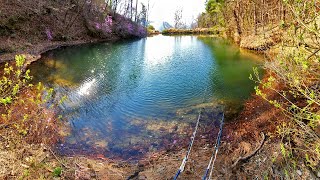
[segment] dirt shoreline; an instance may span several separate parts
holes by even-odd
[[[102,39],[94,38],[85,40],[65,41],[46,41],[39,43],[35,45],[31,45],[31,46],[26,48],[26,50],[20,50],[13,52],[0,54],[0,63],[1,63],[14,60],[15,55],[23,54],[26,55],[26,61],[28,62],[32,62],[37,60],[41,58],[41,55],[49,51],[63,47],[73,46],[80,45],[97,43],[106,42],[115,42],[119,40],[120,40],[120,38],[115,36],[114,37],[107,39]]]

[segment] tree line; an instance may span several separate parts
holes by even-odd
[[[141,2],[138,1],[140,0],[105,0],[105,2],[106,6],[110,7],[110,8],[114,13],[118,13],[130,19],[135,22],[140,23],[145,26],[147,26],[149,21],[150,7],[150,0],[148,0],[147,4],[145,4]]]

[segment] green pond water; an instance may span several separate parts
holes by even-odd
[[[134,159],[151,152],[174,146],[179,143],[186,146],[195,123],[199,110],[204,108],[205,112],[202,123],[214,122],[222,111],[237,112],[245,100],[249,98],[253,91],[254,83],[248,78],[254,66],[259,66],[259,62],[255,56],[242,53],[239,49],[224,41],[210,37],[184,36],[164,36],[160,35],[139,40],[78,46],[58,49],[44,54],[42,59],[34,63],[30,67],[34,77],[34,81],[40,81],[55,89],[57,100],[66,94],[67,99],[60,107],[64,120],[70,122],[71,128],[66,137],[57,144],[57,149],[63,154],[83,153],[88,154],[102,154],[110,158],[118,158],[126,160]]]

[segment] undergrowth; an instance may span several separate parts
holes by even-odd
[[[0,111],[1,115],[0,120],[0,125],[1,129],[11,128],[25,140],[30,143],[38,143],[51,144],[57,140],[57,129],[59,125],[59,118],[57,118],[55,110],[57,106],[60,102],[57,103],[53,102],[53,88],[47,88],[41,83],[34,85],[30,83],[32,78],[30,75],[30,70],[26,68],[26,61],[24,55],[16,55],[14,64],[5,63],[3,70],[0,74]]]
[[[285,2],[295,16],[295,21],[288,25],[287,33],[289,38],[282,42],[281,50],[277,57],[273,57],[271,62],[267,62],[265,67],[270,73],[269,78],[265,81],[259,78],[257,69],[254,69],[254,76],[249,77],[259,84],[255,89],[257,94],[277,108],[281,109],[288,120],[277,127],[276,135],[281,139],[280,148],[280,153],[285,161],[282,165],[284,173],[287,178],[295,178],[295,173],[302,165],[307,168],[312,172],[316,173],[320,171],[320,76],[320,18],[313,1],[300,1],[293,0]],[[269,89],[278,95],[276,99],[269,97],[266,93]],[[284,88],[277,88],[280,84]]]

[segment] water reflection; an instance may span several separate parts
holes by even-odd
[[[257,66],[260,59],[255,59],[261,57],[257,56],[250,56],[249,57],[250,53],[245,54],[241,53],[239,49],[235,47],[227,41],[217,39],[215,42],[207,38],[200,38],[202,42],[203,42],[209,46],[212,54],[215,58],[216,65],[216,70],[211,73],[211,90],[214,94],[217,99],[223,99],[227,101],[232,101],[237,104],[242,104],[243,100],[250,96],[252,92],[252,87],[254,86],[254,82],[247,79],[252,72],[252,67]],[[248,61],[249,58],[252,61]]]
[[[78,94],[82,96],[88,95],[86,96],[90,95],[90,91],[92,91],[92,89],[93,89],[96,82],[96,80],[94,77],[93,79],[83,83],[80,87],[78,91]]]
[[[244,99],[248,98],[252,91],[253,85],[248,78],[248,76],[256,62],[240,55],[237,50],[229,45],[211,38],[199,38],[192,36],[171,37],[165,36],[157,36],[135,41],[120,42],[112,44],[107,43],[66,48],[47,53],[42,60],[32,64],[31,68],[34,73],[35,81],[42,81],[56,89],[57,96],[68,95],[68,100],[62,105],[63,115],[72,125],[70,136],[66,137],[60,148],[62,153],[100,152],[109,157],[119,157],[125,159],[142,155],[148,152],[172,146],[178,141],[188,137],[188,133],[192,127],[199,109],[206,108],[209,118],[205,122],[211,122],[218,110],[214,108],[222,104],[239,107]]]
[[[175,44],[170,41],[170,39],[164,39],[160,44],[157,38],[151,38],[146,42],[145,51],[144,63],[146,70],[150,71],[157,70],[158,67],[159,69],[159,66],[164,65],[169,62],[170,58],[174,52],[174,48]]]

